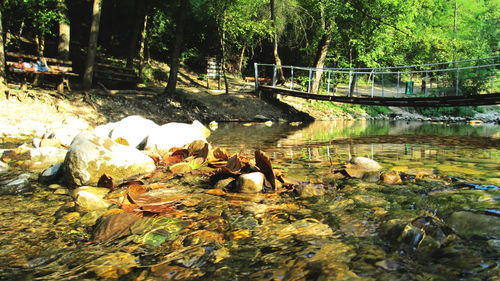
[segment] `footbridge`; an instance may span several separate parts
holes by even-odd
[[[251,80],[255,80],[255,89],[263,95],[275,97],[280,95],[291,96],[307,99],[356,104],[409,107],[440,107],[463,106],[490,105],[500,104],[500,56],[430,64],[389,67],[365,68],[318,68],[254,63],[255,75]]]

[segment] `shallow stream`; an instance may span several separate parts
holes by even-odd
[[[0,195],[0,280],[101,280],[105,279],[138,280],[499,280],[500,272],[500,129],[499,125],[445,124],[379,121],[331,122],[306,124],[220,124],[210,137],[209,142],[232,153],[252,154],[257,149],[264,151],[271,159],[273,166],[301,183],[301,189],[290,193],[248,195],[217,191],[195,173],[166,182],[169,192],[186,196],[174,206],[170,214],[146,218],[130,223],[125,232],[104,242],[93,243],[94,224],[101,213],[78,211],[71,196],[61,188],[39,184],[34,176],[30,179],[31,189],[18,195]],[[382,172],[392,171],[402,177],[402,183],[390,184],[372,177],[357,179],[337,179],[330,176],[351,159],[360,156],[374,159],[383,166]],[[11,170],[5,174],[0,174],[0,182],[14,178],[25,171]]]

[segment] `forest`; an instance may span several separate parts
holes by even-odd
[[[372,67],[420,64],[484,57],[498,54],[499,34],[500,2],[493,0],[245,0],[186,0],[176,1],[140,0],[5,0],[1,7],[2,27],[5,51],[26,53],[70,59],[76,72],[84,73],[89,46],[94,46],[97,58],[102,57],[117,59],[123,64],[135,68],[146,80],[155,74],[148,70],[148,61],[155,60],[168,63],[174,70],[179,63],[194,71],[204,73],[208,57],[222,60],[223,70],[236,75],[252,75],[253,62],[289,65],[324,67]],[[97,14],[97,43],[89,40],[92,24],[96,22]]]

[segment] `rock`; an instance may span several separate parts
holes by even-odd
[[[24,173],[19,176],[15,179],[9,182],[2,186],[0,186],[1,188],[1,193],[4,194],[18,194],[26,192],[30,190],[31,188],[30,180],[32,176],[28,173]]]
[[[111,204],[108,200],[103,199],[110,191],[110,190],[106,188],[99,188],[86,186],[78,188],[73,191],[73,197],[75,197],[77,205],[83,210],[87,211],[91,211],[103,209],[107,209]]]
[[[245,193],[257,193],[262,191],[264,182],[264,174],[263,174],[259,172],[254,172],[247,174],[241,175],[238,179],[236,183],[236,189],[238,192]]]
[[[398,184],[402,183],[402,180],[399,174],[397,173],[392,172],[388,172],[386,173],[382,173],[381,178],[384,184]]]
[[[62,146],[62,144],[60,140],[56,139],[41,139],[40,142],[39,146],[42,147],[58,147]]]
[[[378,173],[382,168],[379,163],[371,159],[364,157],[354,157],[350,162],[346,164],[345,172],[352,178],[365,178],[372,182],[378,181],[379,177]]]
[[[356,168],[365,172],[377,172],[381,170],[382,168],[380,164],[374,160],[364,157],[355,157],[350,160],[350,164],[351,164]]]
[[[62,163],[59,163],[52,166],[41,173],[39,177],[39,181],[43,183],[51,183],[57,181],[58,177],[61,174],[58,172],[62,171],[59,169],[62,167]]]
[[[77,135],[82,131],[79,129],[68,127],[62,127],[57,129],[56,129],[47,134],[47,139],[52,139],[53,141],[57,141],[62,145],[66,147],[70,146],[72,141],[76,135]]]
[[[318,184],[310,183],[310,184],[299,186],[302,187],[298,189],[299,193],[301,197],[309,197],[320,196],[324,195],[325,191],[324,187],[322,184]]]
[[[458,234],[467,238],[472,238],[470,237],[476,236],[484,238],[500,239],[500,217],[480,214],[464,211],[454,212],[448,219],[447,222],[450,227]]]
[[[136,259],[136,257],[129,253],[119,252],[115,252],[100,257],[87,265],[88,269],[93,272],[99,277],[107,279],[117,279],[122,276],[130,272],[132,268],[138,266]]]
[[[32,144],[35,148],[39,148],[41,143],[41,139],[36,137],[34,139],[33,137]]]
[[[96,185],[100,177],[104,174],[111,177],[116,180],[121,180],[136,176],[153,172],[156,168],[154,161],[149,157],[138,150],[134,148],[118,144],[108,138],[101,138],[89,131],[84,131],[77,136],[69,149],[63,164],[62,171],[64,179],[71,186]]]
[[[198,140],[206,141],[206,137],[210,134],[210,130],[205,127],[199,121],[195,120],[192,124],[180,123],[168,123],[159,127],[148,136],[144,149],[152,151],[167,151],[174,147],[182,147],[195,141]]]
[[[8,169],[8,165],[5,163],[1,161],[0,162],[0,173],[3,173],[7,171]]]
[[[154,131],[160,127],[156,123],[148,119],[136,115],[134,116],[129,116],[114,124],[114,127],[110,133],[110,138],[113,140],[121,139],[127,142],[128,146],[140,149],[142,149],[145,143],[146,138]]]
[[[94,128],[93,132],[98,136],[102,138],[106,138],[110,137],[111,133],[112,129],[113,130],[117,123],[106,123],[108,124],[101,125]]]
[[[263,121],[268,121],[269,119],[268,117],[258,114],[259,115],[255,115],[253,119],[254,119],[254,120],[259,122],[260,121],[265,122]]]

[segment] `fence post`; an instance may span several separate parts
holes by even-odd
[[[400,71],[398,71],[397,86],[397,97],[399,97],[399,93],[400,81]]]
[[[294,82],[294,68],[292,65],[291,70],[291,84],[290,89],[293,90]]]
[[[426,72],[425,75],[425,79],[426,87],[424,89],[424,96],[427,96],[427,88],[430,87],[431,87],[431,85],[428,80],[428,72]]]
[[[384,97],[384,72],[382,72],[382,79],[381,77],[382,81],[382,97]]]
[[[457,68],[456,77],[457,77],[456,80],[456,96],[460,95],[459,94],[459,72]]]
[[[350,69],[349,74],[349,85],[348,92],[348,96],[351,97],[351,92],[352,76],[352,72]]]
[[[327,94],[329,97],[330,93],[330,83],[331,77],[331,73],[329,70],[328,74],[328,78],[327,89]]]
[[[355,86],[356,96],[359,97],[358,82],[358,74],[356,71],[355,76]]]
[[[312,68],[309,68],[309,73],[308,88],[308,93],[311,93],[312,89],[311,90],[312,75]]]
[[[255,81],[255,89],[257,89],[259,87],[258,82],[258,63],[256,62],[254,63]]]
[[[278,66],[274,65],[273,70],[273,79],[272,84],[274,88],[276,85],[276,79],[277,71],[277,67]]]
[[[375,73],[373,69],[372,74],[372,81],[371,94],[372,99],[374,96],[374,79]]]

